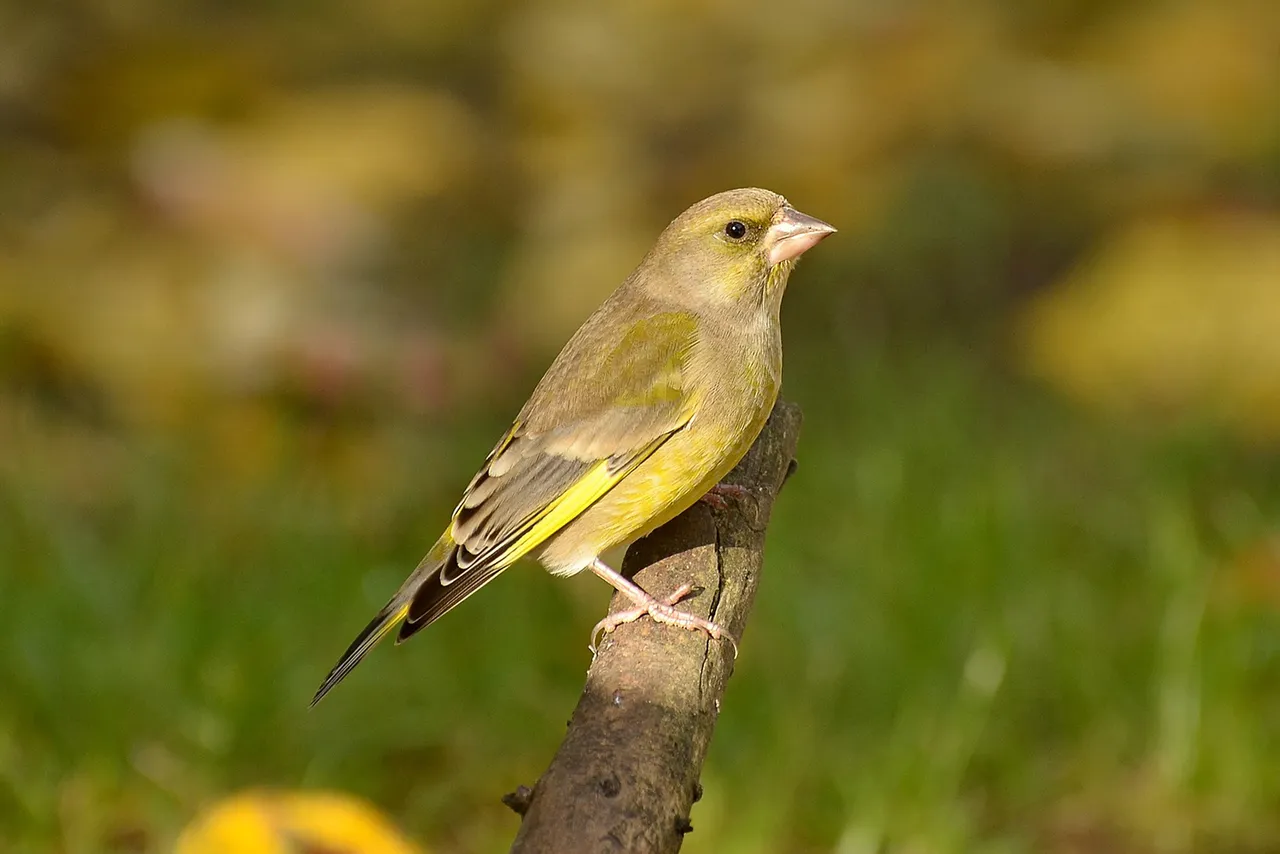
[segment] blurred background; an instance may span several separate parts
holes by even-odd
[[[776,508],[763,584],[711,752],[686,852],[1280,852],[1280,5],[1267,1],[790,0],[786,3],[447,0],[290,3],[118,0],[38,4],[2,0],[0,29],[0,850],[46,852],[505,851],[518,823],[498,797],[537,778],[557,744],[588,665],[587,637],[610,592],[593,578],[553,581],[532,564],[514,571],[407,647],[381,649],[314,712],[306,703],[336,657],[435,539],[461,489],[566,337],[634,265],[666,222],[695,200],[731,186],[765,185],[841,229],[800,265],[784,308],[788,396],[806,410],[799,468]]]

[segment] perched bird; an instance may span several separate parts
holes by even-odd
[[[660,601],[599,560],[605,550],[643,536],[688,508],[717,484],[744,455],[761,430],[776,400],[781,380],[780,306],[789,275],[801,255],[836,229],[791,207],[783,197],[763,189],[737,189],[718,194],[689,207],[662,232],[652,250],[570,339],[466,489],[447,529],[395,595],[352,643],[316,693],[313,705],[349,673],[377,642],[399,625],[398,644],[433,622],[525,555],[536,556],[553,575],[570,575],[588,568],[634,601],[636,608],[609,616],[596,627],[605,631],[645,615],[659,622],[707,632],[711,637],[733,639],[716,624],[673,607],[692,589],[687,585]]]

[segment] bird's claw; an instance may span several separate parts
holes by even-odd
[[[598,650],[598,642],[622,624],[632,622],[646,615],[658,623],[704,632],[712,639],[728,641],[733,651],[734,660],[738,655],[738,644],[733,635],[714,622],[675,608],[675,605],[691,595],[695,595],[702,590],[689,583],[684,583],[663,600],[652,598],[629,609],[611,613],[599,621],[592,630],[590,649],[594,658]]]
[[[723,511],[728,509],[730,500],[740,502],[748,498],[754,497],[751,489],[737,484],[718,483],[706,492],[699,500],[716,510]]]

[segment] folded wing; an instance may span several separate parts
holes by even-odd
[[[587,509],[687,423],[697,404],[688,386],[687,361],[697,335],[693,316],[673,311],[630,323],[624,336],[603,352],[569,355],[578,341],[576,337],[548,372],[511,429],[495,447],[456,507],[448,534],[455,547],[436,573],[416,591],[398,639],[405,639],[449,610],[510,564],[523,557]]]

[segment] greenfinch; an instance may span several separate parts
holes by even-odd
[[[673,607],[692,589],[687,585],[660,601],[600,560],[602,552],[645,535],[691,506],[718,483],[751,447],[779,395],[782,361],[779,309],[789,276],[800,256],[836,229],[791,207],[784,197],[763,189],[735,189],[699,201],[671,222],[639,265],[571,337],[464,492],[444,533],[392,598],[352,643],[315,694],[313,705],[351,671],[374,645],[399,625],[397,644],[428,626],[525,555],[535,556],[552,574],[564,576],[590,569],[634,602],[635,608],[612,615],[597,625],[597,632],[646,615],[658,622],[705,632],[712,637],[733,640],[719,625]]]

